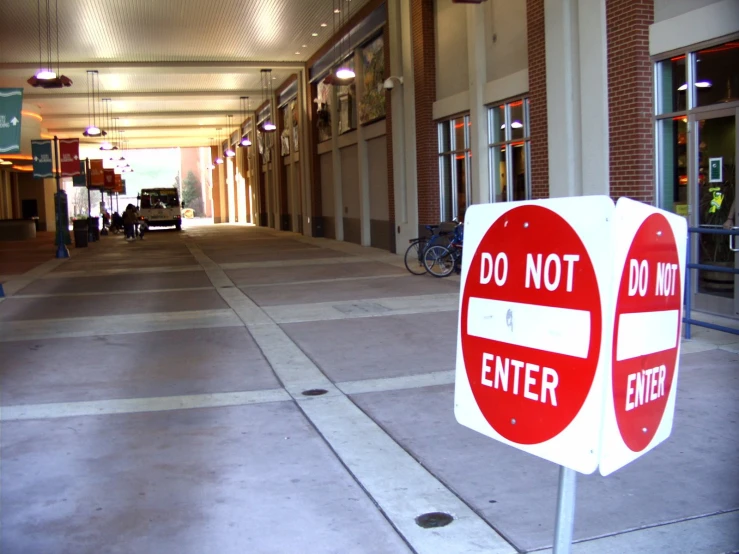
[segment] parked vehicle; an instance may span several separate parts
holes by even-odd
[[[149,227],[155,227],[174,226],[178,231],[181,230],[182,218],[182,209],[184,206],[180,203],[178,190],[174,187],[163,187],[161,188],[152,188],[142,189],[140,195],[137,197],[139,201],[139,216],[144,219]]]

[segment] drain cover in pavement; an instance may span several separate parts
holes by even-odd
[[[423,528],[434,528],[446,526],[452,522],[454,518],[450,515],[442,512],[432,512],[423,514],[415,518],[416,524]]]
[[[303,391],[302,394],[306,396],[319,396],[327,393],[328,391],[324,389],[308,389],[310,390]]]

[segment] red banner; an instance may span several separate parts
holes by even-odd
[[[64,177],[75,176],[80,174],[79,152],[79,139],[75,138],[71,139],[59,139],[59,151],[61,171],[61,175]]]
[[[113,190],[113,192],[120,193],[124,192],[123,191],[122,180],[122,176],[119,174],[115,174],[115,186]]]
[[[95,188],[103,187],[105,183],[104,176],[103,160],[99,159],[91,159],[90,162],[90,173],[91,179],[90,183],[91,187],[97,187]]]
[[[115,169],[103,169],[104,177],[104,189],[111,191],[115,188]]]

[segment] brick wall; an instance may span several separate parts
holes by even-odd
[[[544,0],[526,0],[527,14],[527,35],[528,47],[530,118],[531,152],[531,172],[532,198],[549,198],[548,153],[548,134],[546,80],[546,55],[544,9]]]
[[[652,115],[653,89],[652,65],[649,56],[649,26],[654,21],[654,9],[653,0],[606,0],[608,60],[609,122],[610,132],[610,195],[614,198],[626,196],[648,203],[654,203],[654,144]]]
[[[440,212],[438,155],[438,139],[437,126],[433,119],[432,109],[436,96],[436,77],[434,27],[434,7],[433,0],[411,0],[411,17],[412,51],[414,71],[414,82],[416,129],[416,142],[419,225],[438,223]]]

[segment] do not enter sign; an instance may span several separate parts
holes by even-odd
[[[670,435],[674,410],[680,343],[687,229],[685,219],[641,203],[621,198],[615,206],[610,198],[593,196],[541,201],[472,206],[466,213],[455,388],[455,416],[461,424],[512,446],[585,474],[599,467],[604,476],[642,456]]]
[[[603,342],[603,290],[611,264],[604,249],[596,246],[608,235],[608,222],[614,204],[604,197],[583,197],[542,202],[470,207],[465,222],[465,252],[461,298],[455,412],[460,423],[527,451],[582,472],[590,473],[597,467]]]
[[[601,329],[601,307],[596,276],[587,251],[574,229],[556,212],[534,205],[524,205],[509,211],[492,225],[481,241],[470,264],[462,298],[461,326],[463,355],[472,391],[485,418],[500,435],[519,444],[538,444],[555,437],[569,425],[582,407],[593,381],[599,357]]]
[[[671,431],[674,410],[677,368],[679,356],[686,241],[687,231],[684,219],[626,199],[620,199],[616,209],[615,227],[616,291],[612,353],[612,366],[609,401],[604,414],[604,444],[600,470],[605,476],[645,453],[668,437]]]

